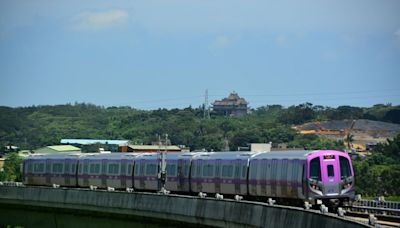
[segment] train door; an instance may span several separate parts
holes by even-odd
[[[338,166],[338,162],[334,155],[331,155],[327,154],[322,157],[322,163],[321,167],[322,171],[322,181],[325,187],[324,192],[324,193],[328,195],[333,194],[339,194],[339,189],[338,184],[340,181],[340,169]]]
[[[197,189],[200,193],[201,192],[203,191],[202,178],[202,172],[203,160],[198,160],[196,168],[196,178],[197,184],[196,182],[197,187]]]
[[[214,174],[215,182],[215,192],[217,193],[221,193],[221,180],[220,176],[221,159],[217,159],[215,162],[215,176]]]
[[[101,177],[101,187],[106,188],[107,188],[107,159],[102,159],[102,163],[101,163],[102,165],[100,179]]]
[[[340,181],[340,176],[338,167],[337,162],[334,155],[324,155],[322,161],[322,182],[325,184],[334,183],[338,183],[336,182]]]
[[[51,169],[51,161],[50,159],[46,159],[45,165],[46,163],[45,172],[45,181],[47,185],[51,185],[51,178],[52,174]]]
[[[240,175],[241,161],[242,160],[238,159],[236,161],[235,159],[234,174],[234,178],[233,180],[234,184],[235,194],[239,194],[241,193],[240,190]]]
[[[70,159],[66,159],[66,161],[64,163],[64,173],[66,174],[65,177],[65,185],[69,186],[70,184],[70,169],[71,161]]]
[[[184,185],[185,183],[185,174],[184,172],[185,160],[179,158],[178,160],[177,173],[177,190],[180,191],[185,191]]]

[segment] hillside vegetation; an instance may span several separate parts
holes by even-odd
[[[236,150],[238,146],[244,146],[252,142],[267,142],[280,143],[285,142],[294,147],[321,148],[342,149],[342,144],[311,135],[306,136],[300,135],[292,129],[292,125],[315,121],[350,119],[365,119],[376,120],[394,123],[400,123],[400,106],[378,105],[367,108],[344,106],[336,108],[317,106],[307,103],[286,108],[279,105],[270,105],[251,110],[251,114],[244,117],[230,118],[211,113],[211,119],[204,119],[202,109],[189,107],[182,109],[161,109],[148,111],[140,110],[129,107],[110,107],[106,108],[84,103],[78,103],[73,105],[37,106],[16,108],[0,107],[0,146],[13,145],[18,146],[22,149],[34,149],[48,145],[59,144],[61,138],[126,139],[138,144],[149,144],[157,139],[157,134],[169,134],[172,144],[188,146],[192,149],[222,150],[228,145],[231,150]]]
[[[378,105],[368,108],[363,108],[344,106],[336,108],[317,106],[307,103],[286,108],[279,105],[271,105],[252,110],[251,114],[238,118],[228,118],[211,113],[211,119],[204,119],[202,109],[198,108],[173,109],[171,110],[161,109],[150,111],[137,110],[129,107],[112,107],[106,108],[88,104],[45,106],[18,108],[0,107],[0,146],[15,145],[25,149],[32,149],[47,145],[58,144],[61,138],[89,138],[112,139],[127,139],[135,143],[148,144],[156,140],[158,134],[168,133],[173,144],[183,144],[193,149],[221,150],[225,147],[224,142],[229,142],[230,150],[236,150],[238,146],[245,146],[250,142],[272,142],[276,143],[285,142],[294,147],[305,147],[311,149],[334,149],[343,150],[343,142],[333,141],[313,135],[300,135],[292,129],[292,125],[315,121],[350,119],[364,119],[377,120],[400,124],[400,106]],[[378,145],[373,152],[367,159],[358,159],[353,161],[356,177],[357,192],[366,195],[374,196],[379,195],[400,195],[400,134],[393,139]],[[10,153],[6,160],[4,172],[0,172],[0,180],[21,180],[21,175],[19,167],[21,160],[15,153]]]

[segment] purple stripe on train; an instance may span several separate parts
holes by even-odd
[[[247,182],[244,178],[244,180],[231,179],[211,178],[192,178],[192,182],[201,183],[205,183],[222,184],[247,184]]]
[[[303,183],[295,181],[289,181],[275,180],[277,181],[260,180],[250,179],[249,181],[249,185],[263,185],[268,186],[268,185],[272,186],[276,186],[280,185],[281,186],[298,187],[302,187],[303,185]]]

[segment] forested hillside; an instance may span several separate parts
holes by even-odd
[[[367,108],[344,106],[336,108],[317,106],[307,103],[285,108],[279,105],[270,105],[251,110],[250,114],[244,117],[228,118],[212,112],[210,119],[204,119],[202,108],[162,109],[148,111],[135,109],[130,107],[101,107],[90,104],[78,103],[73,105],[38,106],[14,108],[6,107],[0,107],[0,146],[15,145],[23,149],[33,149],[47,145],[58,144],[61,138],[88,138],[111,139],[126,139],[138,143],[149,144],[156,139],[157,134],[169,134],[172,143],[178,145],[185,145],[193,149],[221,150],[225,147],[227,142],[231,150],[236,150],[238,146],[244,146],[250,142],[271,142],[276,143],[287,142],[290,146],[316,148],[340,148],[342,144],[319,138],[315,136],[305,136],[297,134],[292,128],[293,125],[317,120],[362,119],[377,120],[394,123],[400,123],[400,106],[384,105],[377,105]]]

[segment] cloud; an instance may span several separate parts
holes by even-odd
[[[127,11],[123,10],[119,10],[115,9],[116,10],[112,10],[100,12],[91,12],[87,11],[79,14],[72,18],[72,24],[71,28],[74,30],[97,30],[110,28],[124,23],[128,18],[129,15]]]
[[[287,44],[288,40],[286,36],[282,35],[280,35],[275,38],[275,42],[278,46],[283,47],[287,46]]]
[[[223,49],[231,45],[232,43],[232,39],[225,35],[219,35],[215,37],[214,41],[210,44],[209,48],[212,50]]]
[[[231,42],[231,41],[228,37],[224,35],[219,35],[221,36],[217,36],[213,44],[214,44],[215,47],[219,48],[223,48],[228,46]]]

